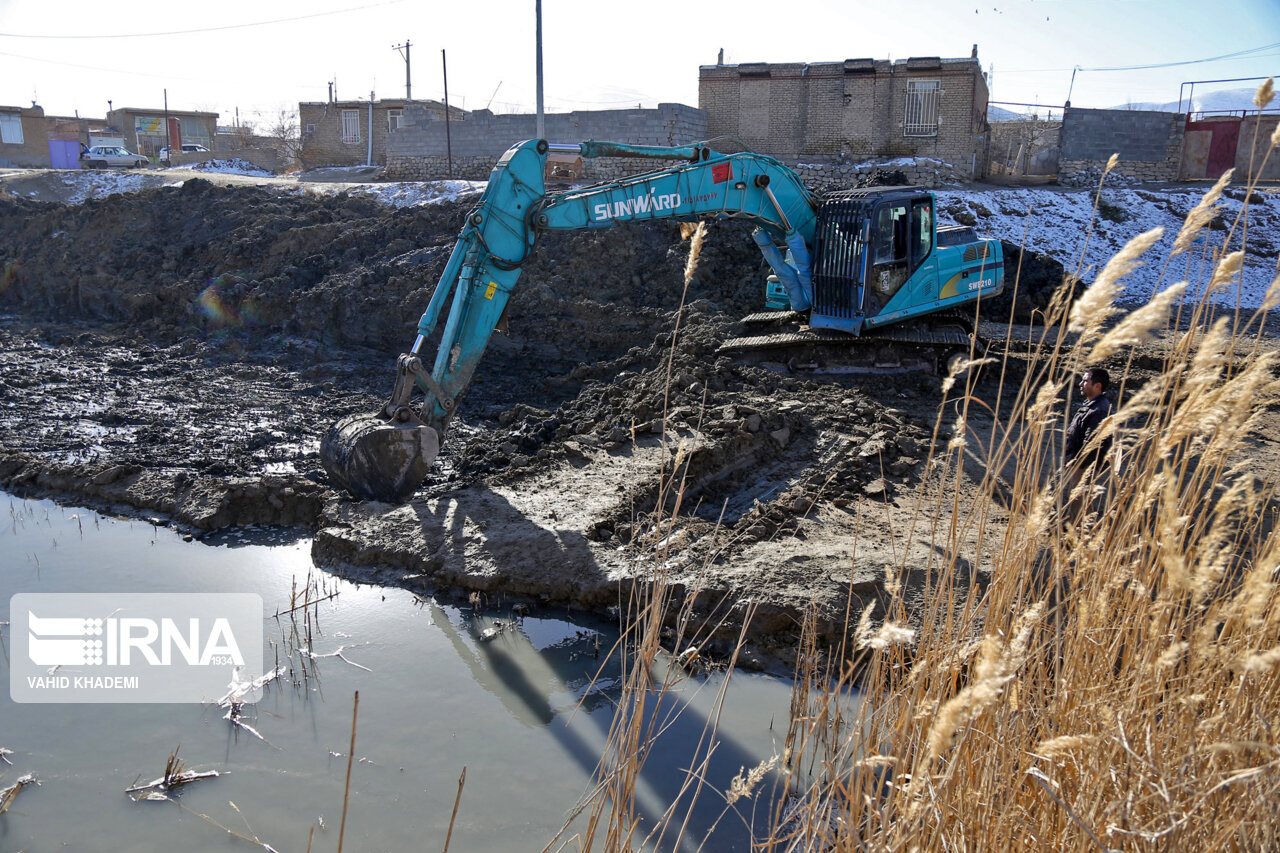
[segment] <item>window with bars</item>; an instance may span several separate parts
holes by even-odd
[[[941,92],[940,81],[934,80],[910,80],[907,84],[904,125],[904,136],[937,136],[939,124],[938,104]]]
[[[387,112],[388,128],[388,132],[393,132],[399,129],[402,125],[403,110],[399,109],[389,109]]]
[[[8,144],[23,144],[24,140],[22,128],[21,114],[15,113],[0,113],[0,142]]]
[[[351,109],[341,111],[342,140],[344,144],[352,144],[361,142],[359,110]]]

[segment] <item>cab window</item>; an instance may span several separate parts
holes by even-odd
[[[914,243],[912,265],[913,269],[919,265],[932,251],[934,230],[933,207],[931,199],[919,199],[912,202],[911,227],[912,239]]]

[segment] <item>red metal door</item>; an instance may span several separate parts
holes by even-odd
[[[1216,179],[1228,170],[1234,167],[1241,123],[1237,120],[1228,122],[1211,122],[1213,132],[1209,152],[1206,178]]]
[[[1188,144],[1184,152],[1183,176],[1191,179],[1206,178],[1215,180],[1235,165],[1235,161],[1241,123],[1240,119],[1232,117],[1228,119],[1189,121],[1185,124],[1189,144],[1195,135],[1201,138],[1195,145]],[[1204,139],[1204,134],[1208,134],[1207,146]]]

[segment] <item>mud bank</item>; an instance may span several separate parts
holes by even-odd
[[[301,525],[314,533],[316,560],[354,575],[426,590],[526,599],[549,606],[605,610],[624,605],[634,580],[661,568],[693,602],[693,611],[727,644],[750,605],[757,660],[788,660],[807,611],[816,611],[820,637],[835,644],[892,571],[924,574],[938,552],[916,520],[917,507],[940,497],[925,467],[941,404],[938,377],[909,374],[866,377],[795,375],[717,355],[741,315],[758,310],[766,271],[742,224],[713,223],[687,292],[682,279],[689,248],[673,223],[547,236],[526,269],[510,306],[508,332],[495,335],[446,439],[436,474],[406,507],[353,503],[330,489],[317,458],[319,437],[334,419],[378,406],[452,247],[466,204],[399,210],[356,198],[317,198],[250,187],[226,188],[195,180],[185,185],[99,199],[76,207],[0,199],[0,313],[0,488],[153,515],[198,534],[244,524]]]
[[[317,455],[318,436],[337,408],[373,408],[377,395],[332,388],[374,386],[387,378],[347,355],[322,361],[281,348],[229,356],[223,340],[187,341],[154,347],[124,328],[29,327],[11,320],[0,328],[1,488],[22,495],[51,497],[119,514],[137,514],[200,535],[240,525],[297,525],[313,533],[315,560],[357,578],[404,585],[416,590],[527,600],[549,607],[605,611],[626,605],[634,580],[660,568],[694,599],[694,611],[725,649],[737,635],[744,602],[754,603],[752,663],[785,662],[808,609],[816,606],[822,636],[838,641],[847,607],[855,613],[876,596],[891,560],[882,543],[866,547],[854,572],[852,547],[840,536],[867,506],[905,507],[920,475],[922,452],[929,440],[931,378],[914,385],[892,377],[878,391],[906,408],[887,406],[864,386],[786,376],[710,357],[722,322],[692,310],[673,352],[669,331],[605,364],[585,365],[549,384],[570,397],[553,408],[489,403],[490,418],[463,418],[450,433],[437,475],[407,507],[354,503],[327,487]]]

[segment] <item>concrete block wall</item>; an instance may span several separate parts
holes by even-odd
[[[1241,184],[1245,178],[1273,181],[1280,180],[1280,158],[1273,153],[1263,165],[1261,156],[1280,123],[1280,117],[1273,114],[1267,115],[1259,114],[1242,118],[1235,159],[1235,184]]]
[[[393,180],[424,180],[448,178],[486,180],[494,164],[511,145],[536,136],[536,115],[496,115],[484,109],[470,113],[460,120],[451,119],[447,130],[442,116],[412,107],[406,111],[404,127],[389,136],[386,177]],[[698,110],[681,104],[660,104],[657,109],[582,111],[544,116],[547,140],[554,142],[571,143],[594,139],[645,145],[673,146],[693,143],[707,138],[705,116]],[[659,168],[657,161],[611,158],[584,161],[581,182],[613,179]],[[450,174],[448,152],[452,151],[452,174]]]
[[[1092,110],[1067,107],[1065,111],[1061,136],[1061,150],[1058,177],[1059,183],[1070,186],[1082,186],[1097,183],[1111,155],[1116,154],[1120,159],[1111,174],[1116,180],[1129,182],[1160,181],[1176,181],[1179,177],[1183,140],[1185,133],[1185,116],[1177,113],[1128,110]]]

